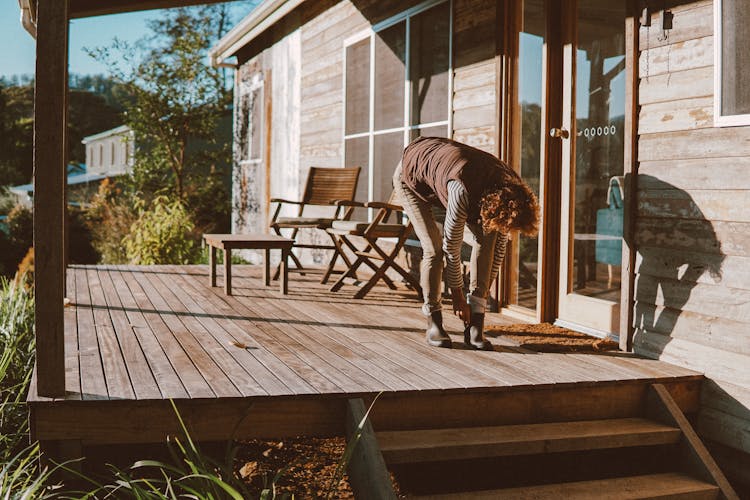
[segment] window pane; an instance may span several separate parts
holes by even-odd
[[[750,0],[722,0],[722,76],[722,90],[721,115],[729,115],[750,114],[750,65],[748,65],[747,47],[750,46],[750,9]]]
[[[448,138],[448,129],[447,125],[441,125],[414,130],[413,139],[415,139],[418,137],[441,137]]]
[[[352,134],[365,132],[369,131],[369,107],[370,89],[369,85],[370,71],[370,38],[367,38],[346,48],[346,121],[345,134]]]
[[[358,137],[360,138],[349,139],[345,140],[345,166],[350,167],[357,166],[361,167],[360,175],[355,196],[356,201],[364,202],[368,200],[369,156],[369,137]],[[366,217],[366,212],[358,209],[355,213],[355,218],[361,219]]]
[[[375,130],[402,127],[404,123],[404,96],[405,74],[405,21],[375,34],[375,100],[374,104],[375,112]]]
[[[374,187],[373,200],[382,201],[386,201],[390,196],[392,189],[392,177],[398,163],[402,157],[404,146],[404,137],[403,132],[396,132],[374,136],[374,172],[373,183]]]
[[[412,98],[412,124],[429,123],[448,119],[449,69],[449,52],[450,18],[449,3],[447,2],[419,14],[411,19],[410,34],[410,74]]]
[[[249,159],[254,160],[260,159],[262,146],[262,115],[263,109],[262,88],[259,87],[252,91],[251,95],[250,114],[250,121],[251,125],[250,130],[250,146]]]

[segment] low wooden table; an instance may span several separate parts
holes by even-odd
[[[294,240],[276,235],[256,233],[258,234],[203,234],[204,239],[209,247],[210,286],[216,287],[216,261],[217,249],[221,248],[224,252],[224,273],[225,281],[224,286],[226,295],[231,295],[231,250],[236,249],[260,249],[265,250],[264,263],[264,282],[265,286],[270,286],[270,249],[281,249],[280,276],[280,289],[282,294],[288,294],[288,259]]]

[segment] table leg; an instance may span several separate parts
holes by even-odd
[[[226,295],[231,295],[231,249],[225,247],[224,252],[224,264],[225,286],[225,291]]]
[[[210,280],[210,286],[215,288],[216,284],[216,266],[217,248],[211,245],[209,248],[209,258]]]
[[[264,280],[264,285],[269,287],[270,283],[270,249],[265,249],[264,254],[264,272],[263,276]]]
[[[280,277],[280,282],[281,293],[285,295],[288,294],[288,259],[290,250],[284,248],[281,252],[281,256],[280,269],[281,272]]]

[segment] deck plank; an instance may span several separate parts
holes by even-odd
[[[200,297],[202,302],[207,293],[205,289],[193,289],[179,272],[179,268],[175,266],[167,266],[166,268],[175,273],[168,278],[175,285],[172,289],[188,310],[197,317],[199,321],[204,327],[227,351],[245,371],[262,389],[264,394],[295,394],[295,391],[286,386],[281,380],[252,354],[251,349],[258,349],[259,346],[245,346],[236,339],[232,334],[243,333],[231,322],[220,322],[221,318],[208,304],[205,308],[192,297]]]
[[[136,335],[135,329],[127,316],[108,267],[102,267],[98,274],[105,300],[109,311],[111,323],[114,329],[130,378],[136,399],[161,399],[162,394],[152,371],[152,366],[147,360],[139,338]],[[157,353],[161,351],[157,344]]]
[[[220,293],[219,289],[214,287],[200,288],[200,284],[194,280],[183,279],[183,283],[189,291],[201,296],[211,307],[214,312],[215,319],[231,336],[233,341],[241,345],[246,345],[249,352],[295,394],[314,394],[319,392],[296,371],[291,367],[300,365],[300,360],[287,349],[269,338],[256,338],[260,328],[246,317],[238,316],[236,304],[232,305],[230,301],[237,301],[233,297]]]
[[[88,281],[88,271],[84,268],[74,268],[69,271],[76,273],[76,288],[74,298],[76,315],[78,339],[77,352],[81,383],[80,387],[82,399],[89,400],[108,399],[108,393],[96,330],[90,295],[90,287]]]
[[[488,383],[492,385],[508,385],[505,379],[514,377],[498,370],[486,371],[471,363],[464,363],[456,358],[456,350],[435,349],[426,345],[424,341],[424,318],[420,315],[418,302],[411,298],[399,307],[399,314],[384,313],[378,302],[366,300],[331,301],[316,304],[314,315],[330,324],[346,326],[330,326],[331,330],[337,331],[375,352],[377,360],[395,361],[401,365],[419,373],[414,375],[418,378],[428,378],[432,384],[444,388],[449,384],[459,387],[470,387]],[[411,322],[407,324],[403,320],[407,314],[418,314],[420,327],[414,327]],[[440,363],[414,363],[414,359],[424,358],[425,354],[429,357],[437,356]],[[514,382],[520,382],[519,378],[514,378]],[[457,366],[460,373],[453,371]],[[352,322],[351,318],[356,318],[356,322]]]
[[[322,360],[297,341],[285,337],[281,331],[281,327],[270,323],[266,318],[255,316],[255,312],[246,307],[244,303],[233,296],[226,296],[218,289],[214,288],[210,290],[215,297],[221,300],[237,314],[243,316],[233,318],[246,331],[245,342],[257,342],[261,344],[288,367],[299,377],[305,381],[319,393],[329,393],[333,394],[346,392],[320,370],[320,366],[326,364]]]
[[[327,342],[316,335],[313,339],[309,334],[312,325],[299,325],[299,321],[289,317],[279,317],[267,303],[267,299],[257,298],[244,304],[259,318],[265,317],[271,320],[276,320],[284,323],[284,328],[275,331],[284,336],[279,338],[282,342],[285,338],[293,341],[321,360],[322,364],[318,367],[322,373],[345,391],[353,394],[385,390],[390,389],[375,378],[332,350]]]
[[[80,376],[78,331],[79,325],[76,319],[75,297],[76,291],[76,274],[74,270],[69,270],[66,274],[66,292],[65,297],[69,299],[70,303],[64,308],[65,336],[64,340],[65,360],[65,383],[66,393],[70,394],[70,399],[81,399],[81,383]]]
[[[418,388],[394,372],[400,370],[386,359],[375,358],[368,353],[366,348],[357,342],[346,338],[343,333],[350,327],[332,326],[327,320],[332,319],[334,325],[340,325],[342,318],[321,318],[319,304],[313,306],[305,305],[301,306],[296,300],[281,300],[270,298],[259,299],[259,305],[265,308],[267,312],[271,311],[271,316],[277,319],[295,321],[299,324],[298,330],[315,334],[323,346],[341,359],[359,368],[381,383],[380,390],[414,390]],[[338,359],[333,361],[338,364]]]
[[[90,295],[90,303],[93,310],[95,328],[106,381],[108,394],[110,399],[134,399],[135,395],[127,368],[108,309],[99,275],[99,270],[95,268],[88,268],[87,273]]]
[[[212,351],[204,348],[201,342],[191,332],[190,325],[183,322],[184,315],[172,309],[172,305],[163,295],[170,295],[159,279],[152,280],[152,274],[158,271],[153,270],[134,272],[137,283],[141,285],[153,304],[155,311],[181,345],[191,363],[184,365],[180,364],[176,366],[176,371],[190,393],[189,379],[183,375],[183,368],[190,374],[192,363],[198,369],[216,397],[239,397],[241,393],[221,369],[212,355]]]
[[[184,398],[189,397],[187,392],[170,361],[169,357],[164,351],[158,341],[155,333],[149,325],[140,309],[133,293],[119,268],[114,268],[109,273],[126,318],[146,357],[147,362],[158,386],[162,398]]]
[[[134,276],[135,271],[131,268],[123,267],[120,276],[127,285],[131,292],[136,305],[146,325],[154,334],[160,348],[164,353],[174,368],[175,373],[189,398],[210,398],[215,396],[209,385],[203,377],[170,329],[164,321],[149,298],[149,294]],[[176,393],[171,397],[178,397]]]

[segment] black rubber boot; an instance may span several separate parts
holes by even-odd
[[[426,339],[429,345],[436,347],[451,348],[451,340],[443,328],[443,320],[441,311],[434,311],[428,316],[428,320],[426,334]]]
[[[493,346],[488,340],[484,339],[484,334],[483,334],[485,315],[484,313],[472,313],[469,326],[464,329],[464,343],[470,348],[476,350],[484,350],[489,351],[493,350]]]

